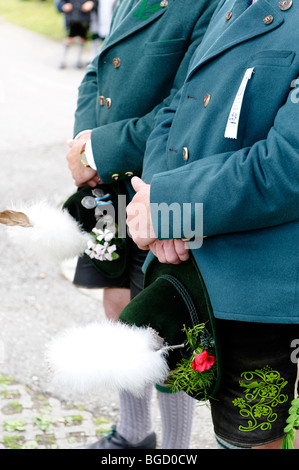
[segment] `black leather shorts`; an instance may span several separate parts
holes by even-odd
[[[287,425],[288,411],[294,398],[294,387],[296,382],[298,354],[297,358],[292,344],[299,336],[299,325],[253,323],[219,320],[223,361],[222,376],[220,387],[215,399],[211,399],[211,408],[215,434],[227,442],[237,446],[248,447],[263,445],[284,438],[284,429]]]
[[[71,21],[69,25],[69,29],[68,36],[71,37],[80,37],[84,39],[87,39],[87,35],[89,27],[89,24],[85,22],[75,22]]]

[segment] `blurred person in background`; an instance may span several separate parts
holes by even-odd
[[[109,32],[111,22],[114,8],[115,4],[115,0],[99,0],[97,10],[93,9],[91,13],[91,17],[90,30],[92,38],[91,45],[91,60],[93,60],[96,56],[98,54],[101,42],[105,39]]]
[[[98,0],[61,0],[61,10],[66,15],[67,27],[67,36],[65,40],[63,58],[59,68],[65,68],[68,52],[71,45],[73,44],[74,38],[78,37],[79,43],[79,48],[76,66],[79,68],[83,67],[82,58],[83,50],[87,39],[87,35],[90,27],[91,16],[91,12],[97,9]]]

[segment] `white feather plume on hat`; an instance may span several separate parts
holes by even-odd
[[[160,383],[165,380],[169,372],[169,368],[166,360],[167,349],[162,345],[162,340],[153,329],[104,320],[100,323],[95,323],[80,327],[77,326],[66,330],[52,340],[46,350],[46,359],[52,374],[53,383],[69,388],[78,393],[89,393],[103,388],[120,391],[125,390],[138,396],[142,394],[146,385]],[[81,255],[85,252],[90,235],[82,230],[80,226],[67,210],[52,206],[45,201],[30,203],[22,203],[0,213],[0,223],[6,226],[9,240],[33,257],[58,262]]]
[[[31,256],[40,259],[45,259],[56,262],[60,262],[83,254],[87,246],[87,242],[90,238],[89,234],[83,231],[75,220],[67,211],[51,205],[45,201],[25,203],[13,207],[0,213],[0,223],[6,225],[8,236],[11,241],[15,246],[19,246]]]
[[[109,390],[128,391],[135,395],[142,395],[144,388],[147,384],[161,383],[167,377],[169,370],[166,360],[166,349],[161,347],[161,339],[153,329],[137,327],[123,323],[105,320],[100,323],[94,323],[81,327],[74,327],[66,330],[51,341],[46,351],[46,358],[52,375],[53,383],[69,388],[78,393],[90,393],[104,388]]]

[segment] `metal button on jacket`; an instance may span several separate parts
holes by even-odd
[[[100,106],[104,106],[105,104],[105,97],[103,96],[99,96],[99,104]]]
[[[183,159],[184,161],[188,161],[189,157],[189,154],[188,149],[189,148],[185,147],[183,149]]]
[[[264,24],[266,24],[267,25],[272,23],[274,18],[273,17],[272,15],[270,15],[266,16],[263,20]]]
[[[203,103],[204,107],[207,107],[210,101],[211,97],[211,95],[209,94],[205,94],[203,99]]]
[[[160,2],[160,6],[163,8],[167,7],[168,5],[168,1],[167,0],[163,0]]]
[[[119,174],[116,174],[116,173],[112,175],[112,179],[116,181],[117,180],[119,179]]]
[[[106,98],[106,107],[109,108],[111,107],[111,98]]]
[[[232,12],[230,11],[228,11],[225,17],[226,22],[227,21],[230,20],[232,16]]]
[[[287,10],[291,7],[293,2],[291,1],[293,0],[280,0],[279,3],[279,8],[283,11]]]
[[[116,68],[120,67],[121,63],[121,62],[120,58],[117,57],[112,59],[114,60],[112,61],[115,68]]]

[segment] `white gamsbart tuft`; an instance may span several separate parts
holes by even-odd
[[[79,256],[83,254],[90,239],[90,235],[82,230],[76,221],[67,211],[57,207],[51,206],[47,201],[31,202],[12,207],[13,210],[22,212],[27,215],[33,227],[10,226],[6,227],[9,238],[14,245],[20,247],[31,256],[37,259],[45,259],[48,261],[59,262]]]
[[[151,328],[141,328],[122,323],[106,320],[99,323],[94,323],[81,327],[74,327],[65,331],[51,341],[46,350],[46,357],[52,376],[53,383],[67,388],[81,394],[96,392],[102,389],[121,391],[127,391],[137,396],[142,395],[145,385],[159,383],[165,380],[169,372],[166,360],[166,355],[156,334]]]

